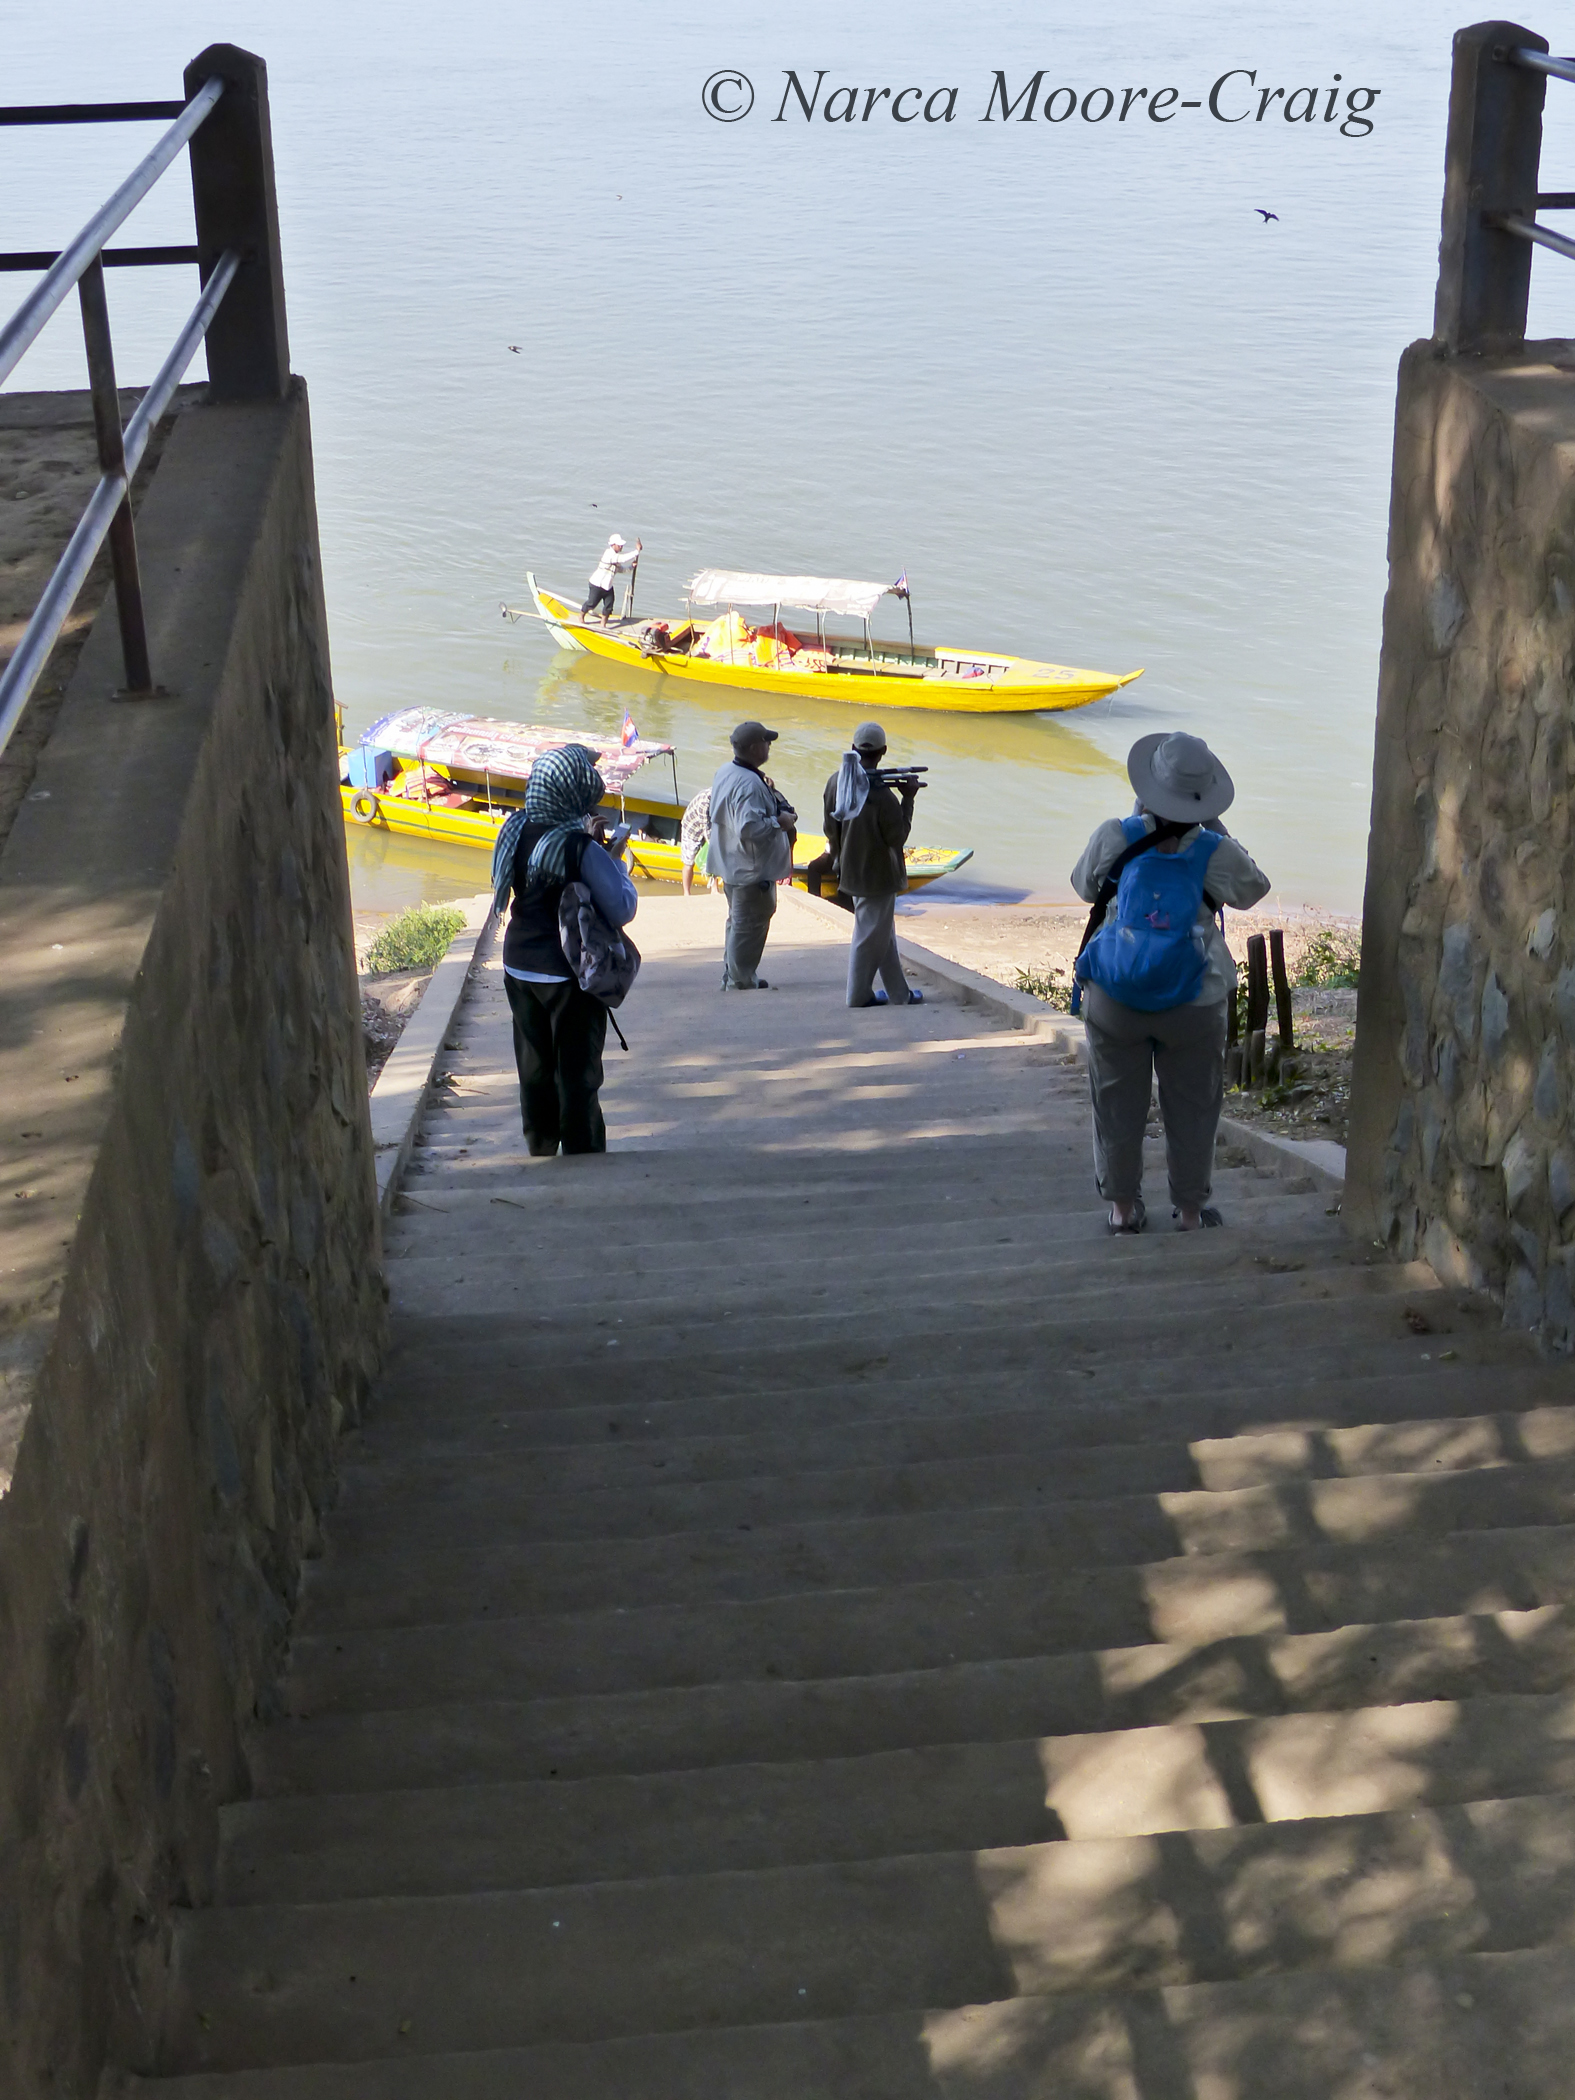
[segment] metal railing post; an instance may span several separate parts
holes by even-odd
[[[207,358],[214,400],[281,399],[289,384],[289,356],[265,62],[233,46],[218,43],[203,51],[185,70],[188,96],[215,74],[225,80],[224,96],[191,143],[190,155],[196,225],[204,284],[225,250],[236,249],[244,258],[232,288],[207,333]]]
[[[78,288],[101,475],[115,475],[126,471],[124,439],[101,260],[95,259],[79,279]],[[129,484],[108,531],[127,692],[141,694],[151,692],[152,680]]]
[[[1532,260],[1529,243],[1488,220],[1490,214],[1535,217],[1546,76],[1510,63],[1507,53],[1518,47],[1547,52],[1547,40],[1512,22],[1490,21],[1459,30],[1454,37],[1439,272],[1433,336],[1452,353],[1516,349],[1524,340]]]

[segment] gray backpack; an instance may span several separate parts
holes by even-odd
[[[588,887],[578,880],[564,884],[559,904],[559,932],[565,958],[580,987],[611,1009],[620,1006],[639,973],[641,957],[628,933],[614,928],[599,910]]]

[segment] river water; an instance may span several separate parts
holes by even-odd
[[[1111,702],[1061,717],[975,718],[886,710],[892,752],[932,768],[916,839],[974,847],[963,894],[1057,899],[1090,825],[1126,804],[1122,754],[1144,730],[1185,725],[1209,737],[1239,783],[1231,820],[1291,902],[1352,911],[1362,890],[1396,358],[1431,323],[1450,37],[1459,13],[1417,0],[1252,10],[1195,0],[1085,12],[926,0],[604,9],[233,0],[225,31],[268,58],[294,364],[310,382],[335,681],[353,728],[415,700],[511,718],[671,739],[685,789],[707,780],[748,700],[559,655],[538,625],[503,621],[501,603],[525,604],[525,568],[576,597],[609,529],[644,538],[638,609],[674,610],[699,565],[910,580],[919,638],[1145,674]],[[7,101],[169,94],[200,39],[187,6],[148,0],[136,11],[66,4],[8,24]],[[143,127],[0,134],[6,246],[56,246],[129,164]],[[147,378],[192,296],[187,273],[117,272],[109,280],[122,381]],[[477,889],[477,857],[355,840],[357,894],[372,905]],[[856,716],[831,702],[776,706],[775,778],[810,813]],[[1067,121],[983,119],[999,68],[1014,101],[1034,76],[1079,98]],[[1575,270],[1540,255],[1533,273],[1533,333],[1575,331]],[[83,383],[71,313],[56,322],[11,384]],[[1550,87],[1546,187],[1575,181],[1575,90]],[[171,177],[132,223],[143,241],[189,239],[189,200]],[[749,77],[756,102],[737,123],[707,115],[701,85],[724,70]],[[905,633],[902,607],[886,600],[877,628]]]

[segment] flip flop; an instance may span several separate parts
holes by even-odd
[[[1146,1209],[1140,1197],[1136,1202],[1133,1217],[1128,1223],[1117,1223],[1107,1215],[1106,1222],[1106,1233],[1111,1236],[1135,1236],[1143,1231],[1146,1224]]]
[[[1200,1228],[1184,1228],[1179,1223],[1179,1209],[1173,1209],[1172,1216],[1178,1231],[1197,1229],[1222,1228],[1225,1224],[1221,1213],[1217,1208],[1209,1207],[1200,1210]]]

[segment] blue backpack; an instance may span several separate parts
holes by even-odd
[[[1197,924],[1210,858],[1221,841],[1220,834],[1205,830],[1187,847],[1170,855],[1152,850],[1187,827],[1166,823],[1150,834],[1141,816],[1121,820],[1128,844],[1107,873],[1094,908],[1095,920],[1114,897],[1116,909],[1095,934],[1087,935],[1075,963],[1074,1012],[1080,1010],[1082,982],[1093,982],[1120,1004],[1142,1012],[1161,1012],[1189,1003],[1197,996],[1206,966],[1206,932]]]

